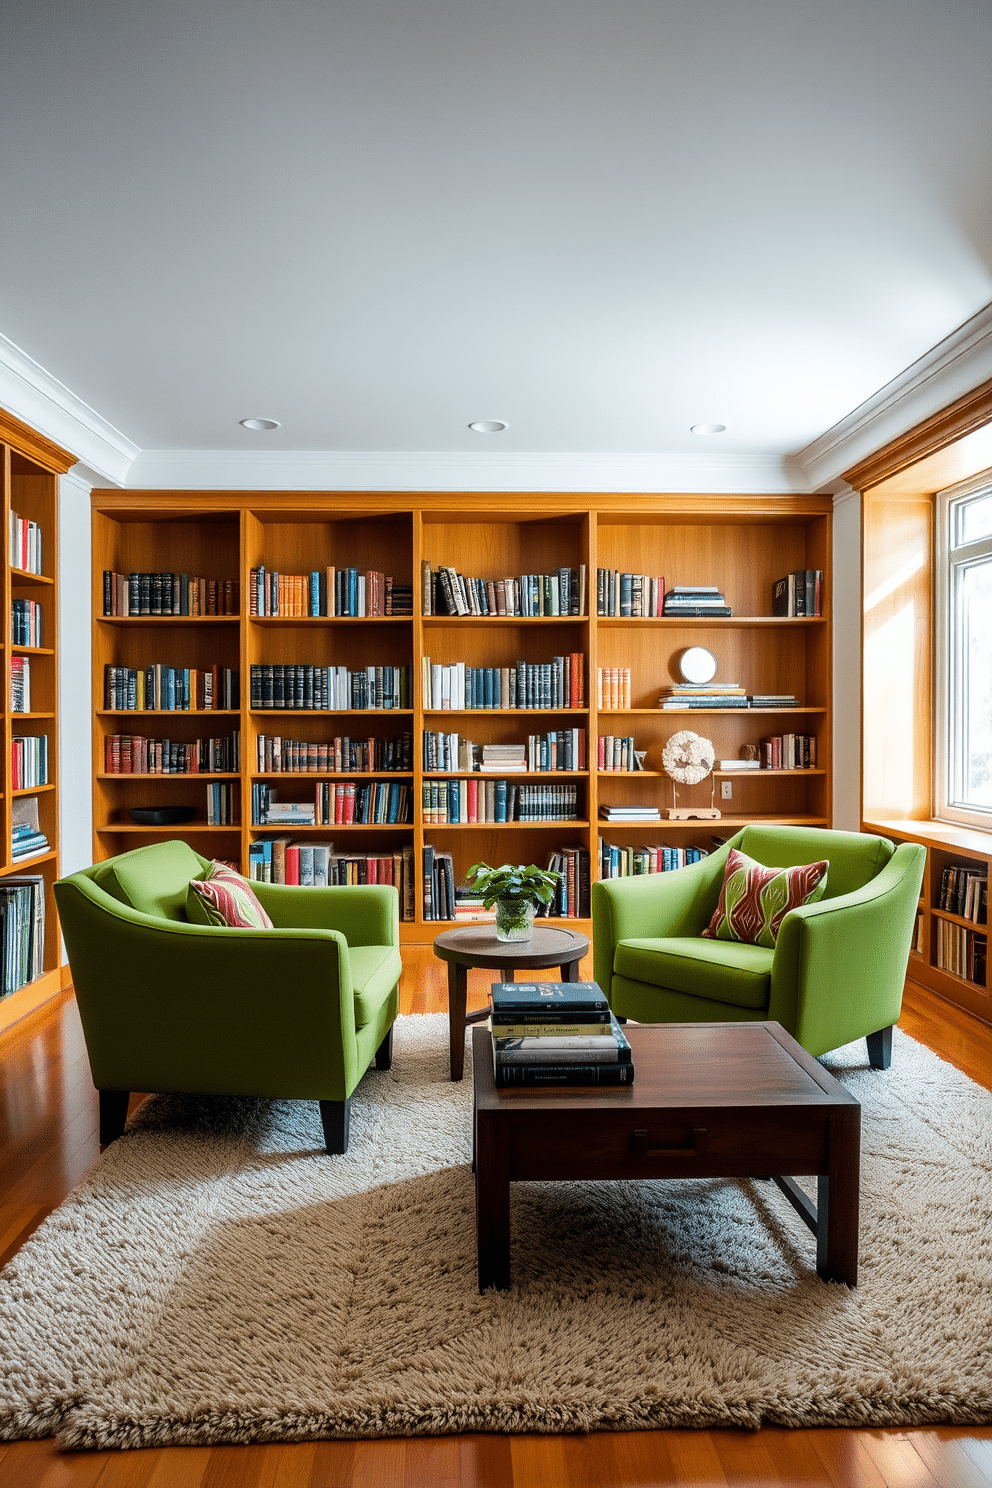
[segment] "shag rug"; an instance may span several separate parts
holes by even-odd
[[[148,1102],[91,1173],[0,1274],[0,1437],[55,1436],[68,1449],[495,1431],[558,1432],[676,1426],[869,1425],[992,1421],[992,1096],[899,1031],[890,1072],[868,1070],[861,1041],[826,1061],[863,1104],[863,1152],[860,1287],[822,1283],[813,1271],[813,1239],[773,1183],[696,1180],[512,1186],[513,1291],[478,1295],[470,1150],[471,1076],[457,1086],[448,1081],[446,1017],[401,1017],[391,1072],[368,1072],[354,1100],[350,1151],[340,1158],[323,1154],[317,1104],[160,1097]]]

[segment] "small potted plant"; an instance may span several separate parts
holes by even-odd
[[[466,875],[467,881],[477,893],[482,894],[484,908],[496,908],[496,938],[502,941],[526,941],[532,937],[534,913],[537,906],[552,903],[561,875],[558,871],[542,870],[533,865],[505,865],[495,868],[481,862],[473,865]]]

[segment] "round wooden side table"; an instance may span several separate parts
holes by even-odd
[[[463,1076],[466,1026],[489,1018],[491,1007],[467,1015],[467,972],[470,967],[497,970],[501,981],[514,981],[516,970],[538,970],[559,966],[562,982],[579,981],[579,963],[589,950],[589,937],[579,932],[535,925],[531,940],[505,943],[496,939],[495,925],[484,924],[445,931],[434,940],[434,954],[448,965],[449,1036],[451,1081],[461,1080]]]

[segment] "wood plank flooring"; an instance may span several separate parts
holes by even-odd
[[[309,1488],[670,1488],[751,1488],[760,1484],[831,1488],[992,1488],[992,1428],[934,1428],[884,1431],[764,1429],[755,1433],[728,1430],[605,1433],[584,1437],[474,1435],[436,1439],[59,1454],[50,1441],[0,1444],[0,1488]],[[75,1005],[68,991],[0,1037],[0,1262],[9,1258],[98,1158],[97,1108]],[[992,1030],[922,988],[909,985],[901,1026],[973,1078],[992,1090]],[[403,1012],[437,1012],[446,1008],[444,969],[426,948],[404,948]],[[485,972],[470,972],[470,1006],[481,1006]]]

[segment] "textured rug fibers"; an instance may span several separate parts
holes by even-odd
[[[392,1071],[366,1075],[354,1101],[350,1151],[333,1159],[322,1152],[317,1104],[159,1098],[148,1103],[80,1185],[0,1274],[0,1437],[57,1436],[64,1447],[86,1448],[446,1433],[469,1430],[556,1432],[664,1426],[973,1423],[992,1421],[991,1095],[898,1033],[891,1071],[869,1071],[860,1042],[828,1061],[864,1107],[860,1286],[854,1291],[815,1277],[812,1238],[774,1184],[712,1181],[515,1185],[513,1189],[513,1290],[477,1293],[470,1143],[471,1078],[453,1086],[447,1078],[446,1018],[436,1015],[398,1020]]]

